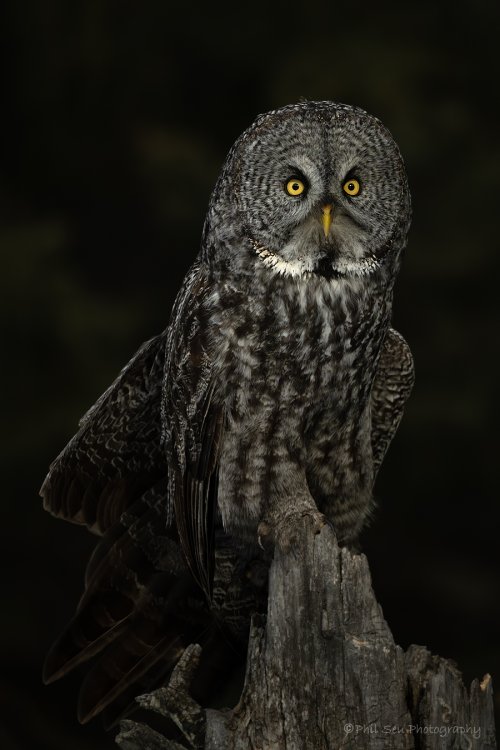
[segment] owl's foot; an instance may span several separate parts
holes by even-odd
[[[276,546],[285,553],[298,548],[301,535],[304,524],[314,534],[318,534],[325,525],[329,525],[328,519],[315,508],[306,508],[290,510],[272,519],[263,519],[259,524],[257,531],[259,544],[264,550]]]

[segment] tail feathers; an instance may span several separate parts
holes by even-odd
[[[80,691],[78,709],[78,719],[85,724],[101,713],[106,728],[110,729],[122,718],[137,708],[136,696],[149,692],[164,683],[189,642],[199,642],[203,647],[202,658],[193,689],[208,701],[214,692],[214,683],[222,690],[228,678],[245,658],[243,650],[239,662],[225,636],[210,619],[196,626],[196,635],[192,629],[187,638],[181,622],[173,616],[167,625],[163,619],[154,621],[142,618],[135,619],[121,638],[107,650],[87,676]]]
[[[125,535],[120,540],[123,557],[120,565],[102,573],[98,581],[93,580],[93,585],[86,590],[75,615],[68,627],[53,645],[47,657],[44,667],[44,680],[48,683],[55,681],[103,650],[130,628],[132,620],[136,618],[158,618],[165,611],[166,603],[172,592],[179,588],[179,581],[175,576],[167,573],[159,573],[143,559],[140,552],[130,542],[130,538]],[[175,613],[175,602],[172,608]]]
[[[134,514],[111,528],[98,544],[88,566],[85,589],[75,615],[67,628],[53,645],[46,659],[43,678],[47,682],[53,682],[103,650],[119,637],[129,625],[130,618],[151,606],[152,600],[156,599],[156,607],[161,610],[162,600],[177,580],[175,573],[161,573],[161,587],[157,581],[159,575],[155,565],[156,557],[148,552],[147,541],[154,535],[156,556],[169,553],[172,558],[175,543],[165,535],[164,521],[155,508],[151,507],[140,499],[134,505]]]
[[[80,691],[78,717],[83,724],[101,713],[108,727],[133,708],[135,696],[155,688],[167,677],[186,645],[195,642],[207,646],[196,687],[199,693],[210,695],[213,690],[213,682],[210,677],[217,672],[219,663],[224,664],[221,674],[233,667],[234,651],[219,631],[214,613],[209,611],[206,600],[189,571],[182,555],[177,535],[172,526],[165,495],[164,478],[137,498],[108,530],[99,543],[88,565],[85,590],[74,618],[49,652],[44,669],[44,681],[52,682],[83,663],[93,659]],[[217,585],[227,593],[231,590],[231,574]]]
[[[112,540],[97,565],[93,565],[94,569],[91,574],[86,576],[86,587],[78,605],[77,612],[84,611],[100,593],[117,590],[133,601],[140,597],[154,572],[154,568],[143,550],[132,537],[127,529],[123,529],[122,533],[116,539]],[[106,536],[97,547],[108,546],[108,540]],[[95,562],[92,557],[90,563]]]
[[[138,694],[137,683],[155,669],[159,662],[164,671],[173,667],[183,651],[180,636],[172,633],[165,635],[165,630],[160,623],[152,623],[142,618],[136,621],[102,656],[98,663],[94,666],[85,679],[79,695],[78,718],[81,723],[86,723],[120,698],[128,705],[131,698]]]
[[[115,545],[119,542],[126,533],[127,529],[122,523],[116,523],[101,539],[96,545],[89,559],[85,572],[85,589],[90,587],[92,578],[100,566],[105,567],[108,554]]]
[[[148,692],[167,682],[169,674],[175,664],[165,656],[161,659],[152,667],[140,677],[132,683],[103,710],[100,715],[105,729],[109,730],[115,727],[121,719],[129,716],[140,707],[135,700],[137,696]]]
[[[164,478],[155,485],[142,494],[121,517],[119,522],[110,528],[96,547],[87,566],[85,578],[85,590],[80,606],[90,597],[96,588],[102,588],[106,581],[108,586],[112,578],[121,582],[124,566],[137,572],[144,569],[161,566],[164,557],[180,556],[174,533],[169,528],[165,497],[166,491]]]
[[[179,546],[165,522],[165,515],[156,503],[151,490],[142,496],[103,537],[89,563],[85,590],[72,621],[50,650],[44,668],[44,681],[52,682],[90,659],[95,658],[81,688],[78,712],[82,724],[105,711],[106,723],[110,724],[130,709],[135,695],[155,687],[174,665],[186,644],[181,639],[202,631],[211,620],[204,601],[183,560]]]
[[[92,608],[75,616],[68,627],[55,642],[52,646],[45,660],[43,671],[43,679],[46,685],[59,679],[106,648],[109,644],[122,634],[127,627],[133,611],[130,601],[122,597],[116,592],[114,598],[110,594],[103,600],[94,602]],[[122,616],[117,612],[122,608]]]

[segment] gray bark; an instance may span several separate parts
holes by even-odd
[[[422,646],[411,646],[406,653],[396,644],[373,593],[366,557],[338,547],[333,531],[328,526],[314,536],[304,528],[300,538],[299,553],[276,553],[270,572],[268,618],[255,617],[251,627],[245,684],[238,706],[226,711],[204,710],[189,697],[189,684],[199,658],[200,646],[192,645],[185,652],[167,686],[137,699],[141,705],[173,718],[186,736],[185,746],[197,750],[336,750],[343,747],[364,750],[445,750],[489,750],[495,747],[492,689],[490,675],[473,682],[468,692],[455,665],[431,654]],[[127,720],[116,740],[125,750],[179,750],[180,745],[161,737],[147,726]]]

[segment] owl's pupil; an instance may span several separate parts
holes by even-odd
[[[299,190],[299,186],[298,183],[294,183],[292,186],[292,188],[294,191],[298,191]]]
[[[350,184],[349,182],[348,189],[352,191],[353,189],[354,191],[354,183],[351,182]]]

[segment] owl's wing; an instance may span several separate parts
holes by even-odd
[[[143,345],[115,381],[81,420],[79,431],[53,463],[41,490],[45,508],[56,516],[87,526],[90,530],[102,536],[87,566],[84,592],[74,617],[53,645],[45,661],[44,680],[50,683],[94,657],[95,663],[87,674],[80,693],[79,718],[85,722],[106,708],[109,717],[127,707],[134,695],[172,665],[179,656],[180,635],[185,629],[178,614],[178,603],[167,608],[172,588],[188,576],[180,554],[168,500],[167,462],[161,443],[161,394],[167,336],[166,331]]]
[[[198,308],[208,285],[196,266],[188,276],[176,304],[172,323],[168,330],[145,344],[83,419],[78,433],[54,462],[41,490],[47,510],[72,522],[84,524],[102,537],[87,566],[85,589],[73,619],[49,651],[44,668],[44,680],[51,683],[84,662],[93,661],[80,691],[79,717],[84,723],[102,711],[109,723],[130,706],[134,696],[152,688],[174,664],[187,642],[205,643],[211,628],[210,614],[179,548],[179,536],[189,564],[209,592],[213,565],[213,513],[217,483],[217,449],[222,427],[222,412],[213,406],[209,363],[204,351],[203,327]],[[175,518],[171,501],[175,497]]]
[[[214,529],[218,487],[218,466],[225,419],[223,406],[214,399],[215,385],[213,374],[213,354],[209,338],[204,304],[210,287],[204,267],[195,266],[187,279],[174,307],[165,373],[163,404],[166,416],[166,448],[169,461],[169,487],[174,506],[176,523],[183,551],[192,573],[209,600],[211,599],[214,567]]]
[[[80,421],[78,432],[52,464],[40,491],[46,509],[54,515],[75,523],[86,525],[93,532],[101,535],[118,521],[123,511],[167,473],[167,464],[161,445],[160,403],[167,335],[165,331],[144,344],[123,370],[118,377]]]
[[[380,466],[402,418],[404,407],[413,387],[414,381],[414,373],[413,358],[409,347],[405,340],[398,332],[391,328],[387,334],[381,352],[371,395],[371,411],[372,431],[371,436],[374,464],[374,477],[378,472]]]

